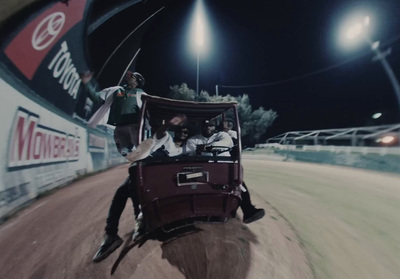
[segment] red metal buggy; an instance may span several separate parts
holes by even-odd
[[[131,174],[135,180],[147,233],[160,228],[167,232],[190,224],[203,223],[226,222],[235,214],[241,200],[241,193],[240,186],[242,182],[240,129],[236,102],[225,102],[207,103],[175,100],[147,95],[142,97],[143,103],[139,134],[139,142],[151,136],[151,129],[149,123],[164,123],[176,115],[186,114],[190,130],[195,133],[200,130],[200,123],[205,120],[213,119],[220,123],[228,116],[234,120],[237,134],[238,141],[233,148],[221,147],[213,147],[211,156],[149,157],[133,164],[130,169]],[[219,156],[219,153],[230,151],[231,157]]]

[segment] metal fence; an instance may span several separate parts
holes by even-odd
[[[302,131],[293,131],[284,133],[268,139],[266,144],[271,144],[276,143],[286,145],[324,145],[347,146],[400,146],[400,124],[394,124],[390,125],[363,127],[318,130]],[[257,145],[259,147],[263,146]]]

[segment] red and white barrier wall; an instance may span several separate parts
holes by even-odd
[[[112,130],[108,127],[93,129],[87,128],[86,121],[97,109],[87,96],[80,83],[79,73],[89,70],[85,48],[85,36],[86,20],[91,0],[71,1],[67,5],[60,2],[53,2],[27,17],[22,23],[9,33],[1,46],[0,61],[0,152],[2,160],[0,162],[0,220],[25,203],[35,198],[40,194],[55,187],[65,184],[80,175],[103,169],[125,161],[116,150],[112,135]]]

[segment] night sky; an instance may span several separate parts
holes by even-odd
[[[366,43],[360,43],[352,48],[346,48],[339,43],[339,31],[343,22],[356,10],[370,16],[370,37],[381,42],[381,51],[391,48],[391,54],[386,57],[396,76],[400,77],[400,1],[390,0],[368,1],[297,1],[283,0],[277,1],[255,0],[250,1],[228,0],[203,0],[208,24],[207,51],[200,56],[200,89],[215,95],[215,84],[219,85],[219,95],[231,94],[235,96],[248,93],[254,110],[260,106],[276,111],[279,115],[274,124],[267,132],[263,139],[288,131],[353,127],[396,123],[400,122],[400,114],[395,93],[385,71],[380,63],[371,61],[374,55]],[[190,47],[189,38],[194,2],[186,0],[160,1],[148,1],[133,6],[106,23],[89,37],[89,49],[92,58],[94,71],[98,70],[111,51],[141,22],[165,3],[165,8],[134,35],[132,39],[127,41],[99,79],[102,86],[114,86],[118,79],[115,75],[124,69],[134,54],[133,48],[140,43],[141,51],[132,67],[146,77],[145,91],[153,95],[166,96],[170,86],[186,82],[191,89],[196,89],[196,54]],[[375,120],[370,117],[376,112],[383,112],[382,118]],[[108,31],[112,33],[112,40],[103,40]],[[142,34],[141,41],[137,39]]]

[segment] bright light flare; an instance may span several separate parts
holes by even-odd
[[[203,46],[204,42],[204,26],[202,18],[200,13],[199,12],[196,16],[196,32],[195,30],[196,41],[197,47],[200,48]]]
[[[391,145],[391,144],[395,143],[395,142],[397,138],[396,136],[392,135],[387,135],[376,139],[376,142],[379,143],[387,145]]]
[[[382,138],[382,143],[387,144],[392,143],[395,139],[395,137],[393,136],[386,136]]]
[[[209,47],[208,45],[210,40],[209,35],[209,30],[208,25],[207,18],[202,0],[197,0],[194,8],[192,17],[191,22],[191,26],[189,32],[189,42],[195,54],[203,53],[207,53]]]
[[[377,112],[379,113],[374,113],[372,116],[373,119],[377,119],[381,117],[382,115],[382,113]]]
[[[360,36],[361,35],[366,35],[367,31],[368,33],[368,28],[370,21],[368,16],[365,16],[363,20],[358,19],[354,19],[354,23],[348,25],[347,30],[347,38],[349,39],[353,39]]]
[[[374,50],[378,49],[380,45],[380,42],[378,41],[376,41],[371,44],[371,49]]]
[[[358,12],[360,13],[350,15],[346,20],[344,20],[339,30],[339,40],[341,47],[352,48],[360,44],[365,43],[371,32],[371,16],[366,16],[367,12]]]
[[[362,30],[363,28],[361,24],[356,24],[353,26],[349,27],[348,31],[347,32],[347,38],[349,39],[353,39],[358,36],[362,33]]]
[[[367,17],[364,17],[364,21],[363,22],[364,26],[369,26],[370,20],[369,16],[365,16]]]

